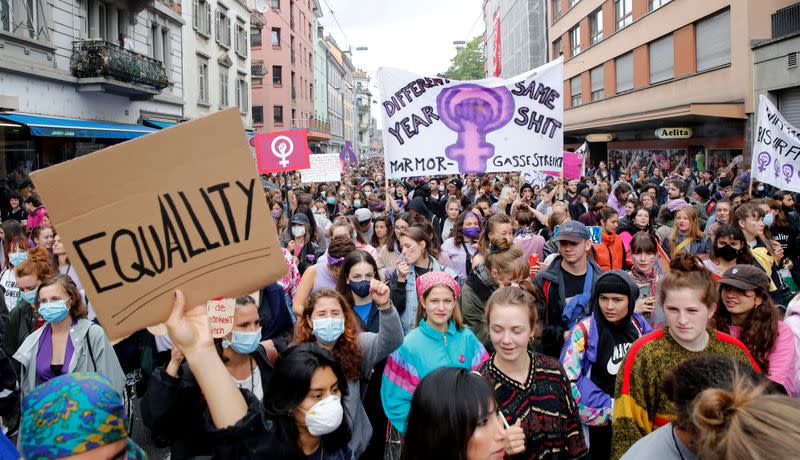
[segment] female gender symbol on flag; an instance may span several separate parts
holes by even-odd
[[[251,141],[255,146],[258,169],[260,174],[308,169],[310,165],[307,135],[305,130],[290,130],[278,132],[260,134],[254,135]]]

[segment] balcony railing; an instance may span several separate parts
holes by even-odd
[[[251,29],[259,29],[263,28],[266,23],[264,14],[259,13],[254,11],[255,12],[251,12],[250,18],[250,23]]]
[[[772,23],[772,38],[777,38],[800,31],[800,3],[778,10],[778,11],[771,15]]]
[[[70,69],[73,76],[80,78],[89,78],[104,77],[124,82],[144,85],[153,87],[159,91],[168,85],[168,80],[164,66],[162,62],[100,39],[73,41],[73,50],[70,62]]]
[[[256,77],[262,77],[265,75],[264,62],[263,60],[255,60],[257,61],[252,61],[251,66],[251,76]]]

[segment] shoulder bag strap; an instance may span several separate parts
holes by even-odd
[[[87,330],[85,337],[85,341],[90,357],[93,367],[94,372],[97,372],[97,370],[95,358],[93,354],[92,345],[91,347],[90,333],[91,329],[94,324],[90,324],[89,328]]]

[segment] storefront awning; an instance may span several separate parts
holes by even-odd
[[[178,123],[172,122],[159,121],[151,120],[143,120],[144,125],[159,129],[165,129],[176,125]]]
[[[75,119],[49,117],[18,113],[0,113],[0,119],[17,123],[27,126],[30,130],[32,136],[51,137],[70,137],[116,139],[133,139],[157,131],[157,129],[141,125],[90,121]]]

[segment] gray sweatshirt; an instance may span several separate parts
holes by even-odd
[[[349,446],[357,458],[365,451],[372,434],[372,428],[364,407],[361,397],[362,382],[368,381],[374,366],[398,348],[403,342],[404,336],[402,326],[398,312],[393,305],[385,311],[379,311],[379,333],[365,332],[358,334],[357,339],[358,345],[362,355],[361,371],[363,378],[358,380],[352,380],[348,382],[349,395],[344,399],[348,415],[348,419],[352,432],[352,436]]]

